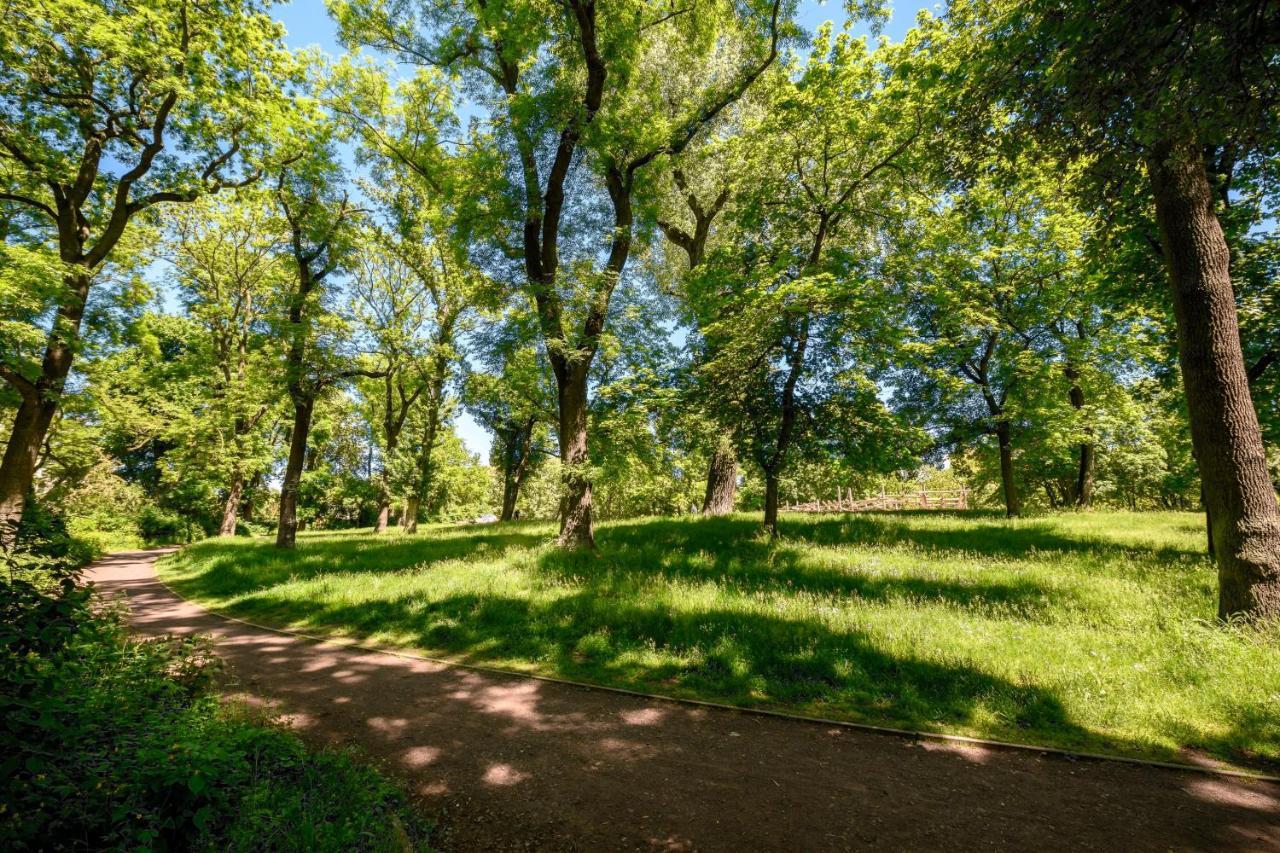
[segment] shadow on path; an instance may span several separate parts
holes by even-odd
[[[650,700],[517,677],[490,675],[418,660],[297,639],[221,619],[176,597],[154,578],[155,551],[107,557],[89,572],[102,594],[128,593],[133,627],[142,633],[211,634],[248,700],[278,707],[304,734],[322,742],[353,743],[386,762],[443,822],[437,844],[447,850],[1055,850],[1280,849],[1280,786],[1107,762],[1087,761],[910,739]]]

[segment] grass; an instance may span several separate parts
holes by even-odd
[[[1215,573],[1202,548],[1202,518],[1190,513],[1100,513],[1008,520],[980,513],[908,513],[784,517],[780,541],[761,537],[755,516],[634,520],[600,525],[597,553],[563,553],[550,545],[554,527],[539,522],[480,527],[438,526],[415,536],[325,532],[301,537],[296,552],[279,552],[264,540],[205,541],[163,560],[160,575],[180,593],[217,610],[260,622],[410,648],[467,661],[664,694],[902,727],[1164,759],[1207,754],[1237,765],[1275,767],[1280,760],[1280,630],[1216,625]]]

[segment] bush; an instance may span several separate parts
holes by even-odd
[[[190,639],[133,640],[126,634],[118,612],[94,609],[74,551],[54,540],[0,556],[0,783],[0,847],[11,850],[58,849],[383,850],[422,845],[426,831],[407,809],[401,794],[372,770],[343,752],[309,753],[292,733],[220,704],[213,688],[218,661],[203,642]]]
[[[149,504],[143,507],[139,515],[138,526],[140,533],[149,543],[185,543],[201,537],[204,532],[199,526],[176,513]]]

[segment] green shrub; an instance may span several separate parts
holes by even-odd
[[[422,845],[426,833],[393,786],[343,752],[309,753],[292,733],[220,704],[213,688],[218,661],[203,642],[191,639],[134,640],[128,636],[116,611],[95,610],[86,587],[79,583],[79,559],[66,543],[28,538],[27,547],[0,557],[0,847],[10,850],[49,849],[389,850]]]
[[[177,513],[148,504],[142,508],[138,520],[138,528],[144,539],[152,543],[170,543],[189,542],[202,537],[205,532],[197,526]]]

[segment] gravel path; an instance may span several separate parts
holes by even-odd
[[[1041,754],[925,741],[634,697],[512,676],[490,675],[434,663],[295,638],[225,620],[175,596],[155,578],[156,551],[116,554],[95,564],[88,573],[102,593],[128,593],[133,628],[146,634],[212,634],[246,698],[278,708],[305,736],[320,742],[357,745],[389,765],[441,823],[434,843],[447,851],[582,850],[822,851],[827,850],[1280,850],[1280,785],[1102,761],[1073,760]]]

